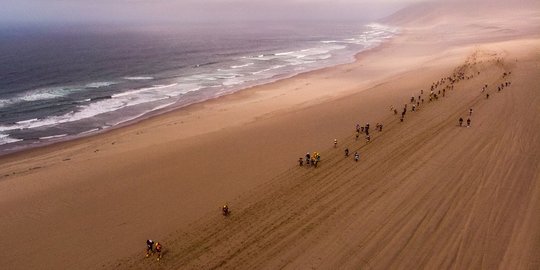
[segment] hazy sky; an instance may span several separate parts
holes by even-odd
[[[180,21],[234,21],[269,20],[371,20],[387,15],[400,8],[418,0],[0,0],[0,23],[26,22],[39,23],[64,23],[68,22],[113,23],[142,23]]]

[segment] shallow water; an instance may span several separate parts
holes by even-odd
[[[149,29],[103,29],[95,27],[59,28],[25,28],[0,30],[0,149],[4,153],[57,140],[63,140],[104,130],[160,110],[184,106],[234,92],[247,87],[272,81],[315,69],[352,61],[355,54],[363,50],[376,46],[396,33],[395,29],[376,24],[340,23],[315,25],[311,24],[213,25],[202,25],[186,27],[156,27]]]

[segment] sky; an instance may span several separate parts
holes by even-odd
[[[419,0],[0,0],[0,24],[19,23],[36,23],[40,24],[55,23],[98,23],[102,24],[113,23],[133,23],[192,22],[249,21],[284,20],[343,20],[359,20],[363,21],[372,20],[386,16],[401,8]]]

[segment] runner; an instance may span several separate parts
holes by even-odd
[[[146,242],[147,246],[146,257],[148,257],[152,255],[153,253],[153,248],[154,242],[150,239],[149,238]]]
[[[303,159],[301,156],[298,161],[299,162],[299,166],[302,167],[303,165]]]
[[[359,153],[357,152],[355,152],[354,158],[356,163],[357,161],[358,163],[359,157]]]
[[[463,123],[463,118],[460,117],[459,120],[459,126],[461,127]]]
[[[344,151],[345,153],[345,157],[348,157],[349,155],[349,150],[347,147]]]
[[[337,143],[338,143],[336,138],[335,140],[334,138],[334,148],[337,148]]]
[[[467,127],[470,127],[471,121],[471,120],[469,117],[467,120]]]
[[[162,256],[161,252],[162,248],[161,244],[158,242],[156,242],[155,247],[155,248],[157,255],[157,261],[161,261],[160,260]]]

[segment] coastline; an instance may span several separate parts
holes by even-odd
[[[123,132],[121,130],[160,117],[167,117],[168,114],[190,114],[199,106],[204,107],[206,103],[213,104],[223,102],[220,100],[230,96],[235,99],[234,95],[241,97],[246,97],[245,91],[270,91],[274,84],[278,84],[282,81],[290,80],[294,79],[303,80],[318,73],[323,73],[332,69],[344,66],[357,64],[365,56],[389,46],[393,39],[397,37],[398,33],[396,36],[383,42],[377,46],[356,53],[352,62],[338,64],[298,73],[297,74],[283,75],[280,78],[272,79],[268,82],[264,82],[247,87],[234,90],[230,93],[195,102],[181,107],[168,107],[153,111],[140,117],[134,119],[109,128],[100,130],[86,135],[81,133],[79,136],[67,136],[68,138],[59,137],[58,140],[45,141],[35,145],[24,146],[19,150],[8,150],[0,155],[0,161],[4,159],[8,160],[13,158],[15,159],[19,156],[30,155],[34,152],[38,154],[45,152],[58,150],[68,146],[68,143],[76,144],[82,141],[86,141],[92,138],[102,136],[112,132]],[[348,93],[332,93],[328,92],[329,95],[342,94]],[[384,80],[384,78],[379,78],[378,81]],[[375,84],[377,82],[372,82],[371,85]],[[306,98],[306,102],[310,98]]]
[[[385,269],[422,262],[424,267],[450,266],[444,261],[451,252],[460,253],[454,268],[480,266],[467,253],[480,257],[487,249],[486,266],[521,266],[538,262],[537,228],[539,191],[537,162],[540,145],[533,135],[539,128],[533,114],[526,114],[525,105],[537,104],[535,77],[539,72],[534,52],[540,43],[540,35],[534,28],[529,36],[493,36],[459,24],[463,38],[446,44],[453,36],[443,36],[440,29],[410,29],[386,44],[359,55],[355,62],[306,73],[156,116],[106,133],[0,157],[0,229],[9,233],[0,237],[1,242],[12,243],[12,248],[0,255],[0,261],[10,269],[44,268],[171,268],[216,266],[221,262],[230,267],[264,266],[268,268],[287,267],[293,269],[317,265],[324,269],[369,267]],[[497,56],[507,59],[503,67],[513,70],[515,87],[494,96],[488,102],[478,95],[484,80],[499,81],[501,66],[481,64],[482,77],[463,84],[445,100],[425,107],[401,126],[389,110],[390,106],[400,106],[415,94],[443,76],[450,74],[476,52],[490,61]],[[171,258],[156,266],[142,258],[143,242],[149,238],[163,240]],[[365,146],[353,140],[354,124],[385,123],[385,132],[376,134],[372,144]],[[298,170],[295,161],[307,151],[320,151],[323,155],[322,166],[316,170]],[[333,151],[331,143],[334,138],[361,151],[361,164],[344,163],[341,151]],[[473,129],[455,129],[455,120],[472,103],[476,108]],[[229,220],[222,219],[217,208],[228,201],[234,212]],[[210,233],[216,233],[217,243],[198,242]],[[493,226],[493,220],[515,220],[519,222]],[[198,243],[211,251],[188,249]],[[223,238],[220,228],[230,233],[232,240]],[[509,134],[504,126],[513,123],[515,128]],[[508,182],[519,178],[522,183]],[[500,144],[512,140],[512,145]],[[437,166],[446,162],[452,166]]]
[[[353,50],[343,45],[343,52],[336,51],[332,61],[322,60],[315,66],[308,64],[297,69],[275,74],[271,77],[253,81],[248,78],[245,82],[240,85],[231,88],[224,84],[216,90],[212,89],[217,86],[201,87],[198,91],[188,92],[175,102],[145,110],[136,116],[128,114],[116,117],[127,117],[120,120],[115,118],[108,119],[114,123],[102,122],[103,125],[78,133],[67,127],[60,126],[64,131],[60,134],[38,135],[32,133],[33,127],[25,127],[22,123],[27,122],[42,121],[40,117],[13,123],[22,125],[18,129],[27,131],[29,137],[25,138],[25,132],[21,131],[22,137],[13,137],[13,143],[0,144],[0,157],[17,152],[72,140],[99,134],[115,129],[134,124],[157,115],[184,108],[191,105],[211,100],[240,91],[290,78],[306,73],[331,67],[354,62],[356,54],[369,50],[380,45],[398,32],[396,28],[376,23],[364,24],[366,34],[372,32],[362,45],[364,48],[352,55]],[[323,43],[350,44],[356,48],[360,45],[354,41],[344,40],[319,41]],[[126,93],[118,93],[105,96],[114,99],[118,96],[129,96],[130,90]],[[155,85],[141,89],[145,89],[174,86],[179,83],[175,83],[168,85]],[[270,56],[287,55],[296,51],[282,53],[269,53],[263,55]],[[57,124],[72,123],[72,121],[64,122],[62,120]],[[2,134],[10,140],[10,133]],[[241,59],[248,59],[256,56],[245,56]],[[108,99],[100,97],[101,101]],[[107,112],[102,113],[115,113],[115,111]],[[5,130],[10,130],[8,125]],[[44,121],[50,117],[44,117]],[[14,130],[18,127],[10,127]],[[139,90],[134,90],[133,92],[139,92]]]

